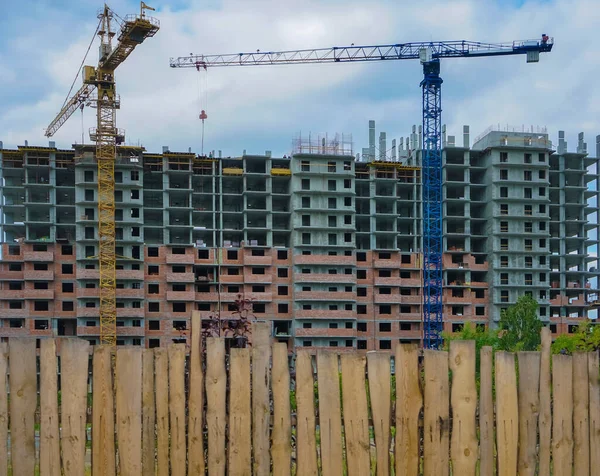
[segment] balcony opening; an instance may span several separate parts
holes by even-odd
[[[379,348],[382,350],[387,350],[391,349],[391,341],[389,340],[380,340],[379,343]]]
[[[8,319],[10,329],[11,328],[23,328],[24,326],[24,319],[19,319],[11,318],[13,319]]]
[[[47,320],[35,320],[34,323],[34,328],[37,330],[47,330],[49,327],[49,321]]]
[[[47,301],[34,301],[34,311],[48,311],[49,309],[49,302]]]
[[[76,336],[77,319],[58,319],[58,324],[57,328],[59,336]]]
[[[160,347],[160,339],[149,339],[149,348],[155,348]]]

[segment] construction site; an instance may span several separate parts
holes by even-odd
[[[427,348],[439,348],[443,332],[459,332],[466,322],[494,329],[503,311],[527,293],[539,303],[539,317],[555,335],[572,331],[582,321],[595,316],[598,288],[598,159],[589,156],[582,133],[575,151],[569,151],[561,131],[555,148],[545,128],[492,127],[472,141],[468,125],[458,137],[447,135],[441,121],[440,58],[521,55],[533,64],[552,49],[553,39],[543,34],[541,39],[493,44],[465,41],[417,43],[226,55],[171,57],[169,67],[205,70],[210,67],[417,59],[423,67],[423,123],[388,148],[385,132],[376,140],[375,121],[369,121],[369,145],[356,153],[351,135],[308,134],[294,139],[291,153],[277,158],[270,153],[223,158],[221,152],[204,153],[204,134],[201,151],[150,151],[126,144],[124,131],[116,127],[116,112],[120,107],[114,73],[136,47],[159,32],[160,22],[146,13],[153,9],[142,2],[139,14],[121,18],[106,6],[99,16],[100,58],[97,66],[81,66],[82,87],[68,99],[45,131],[50,139],[74,112],[88,105],[97,108],[97,124],[90,132],[90,141],[59,150],[53,142],[0,149],[0,205],[2,252],[0,259],[0,338],[78,336],[94,344],[133,345],[151,348],[188,342],[191,312],[200,311],[202,319],[236,320],[237,301],[250,302],[253,319],[270,323],[272,336],[293,351],[296,347],[372,350],[392,350],[397,343],[416,343]]]
[[[273,337],[290,348],[392,349],[397,342],[423,342],[422,203],[420,129],[393,147],[391,158],[375,156],[375,123],[370,121],[371,142],[356,160],[350,137],[298,137],[291,157],[249,156],[222,158],[168,150],[152,153],[136,147],[118,146],[115,164],[116,344],[155,347],[186,341],[191,311],[200,311],[203,319],[219,313],[222,318],[234,318],[232,305],[240,295],[251,300],[255,319],[270,322]],[[561,131],[556,149],[545,131],[516,132],[492,129],[472,141],[467,125],[460,140],[444,134],[443,159],[443,311],[445,332],[459,331],[465,322],[494,327],[502,311],[527,292],[539,302],[539,318],[549,325],[553,334],[571,332],[589,314],[597,299],[597,255],[588,251],[598,245],[597,202],[597,159],[588,154],[582,135],[575,151],[568,151]],[[100,306],[98,224],[98,173],[94,146],[77,146],[69,150],[57,150],[52,143],[46,147],[23,145],[14,150],[0,149],[3,244],[0,275],[0,337],[82,336],[93,344],[100,343]]]
[[[0,475],[221,476],[377,475],[470,476],[593,476],[600,463],[600,327],[596,326],[600,304],[600,134],[589,151],[583,131],[569,148],[565,131],[539,126],[494,125],[474,135],[456,110],[456,96],[447,103],[449,122],[442,122],[441,62],[483,58],[508,62],[513,55],[534,64],[553,53],[554,39],[543,32],[534,39],[492,43],[456,40],[207,55],[190,53],[163,62],[174,73],[201,76],[209,69],[355,63],[412,61],[420,66],[421,117],[406,123],[408,131],[379,131],[390,126],[389,116],[376,112],[358,120],[361,140],[336,109],[334,125],[345,124],[354,132],[297,133],[284,154],[271,128],[261,148],[235,137],[235,118],[215,115],[221,140],[204,132],[209,113],[199,99],[197,121],[199,150],[172,145],[179,132],[167,114],[159,119],[166,131],[147,147],[130,139],[116,121],[121,105],[115,73],[133,52],[162,29],[152,7],[141,1],[138,13],[121,17],[105,4],[97,15],[98,24],[66,98],[40,138],[0,144]],[[542,69],[530,74],[528,65],[502,83],[541,100],[556,102]],[[76,112],[81,112],[81,143],[69,137],[74,129],[55,135]],[[159,108],[151,97],[152,115],[135,109],[144,132]],[[189,106],[189,92],[178,87],[176,115]],[[95,124],[84,137],[84,109],[93,107]],[[165,18],[165,31],[174,25],[171,5],[155,13]],[[99,60],[90,67],[87,55],[99,38]],[[241,81],[232,81],[223,90],[234,99]],[[473,125],[482,129],[484,113],[474,112]],[[570,105],[581,116],[583,110],[564,89]],[[494,88],[494,104],[501,107],[506,99]],[[241,154],[229,152],[243,143]]]

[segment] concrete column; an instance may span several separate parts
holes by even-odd
[[[580,153],[587,153],[587,145],[584,141],[584,134],[585,133],[581,132],[578,135],[578,141],[577,152]]]
[[[567,149],[567,143],[564,138],[565,136],[565,132],[563,131],[559,131],[558,134],[559,139],[558,140],[558,145],[557,152],[558,154],[562,154],[566,153]]]
[[[370,161],[375,160],[375,121],[370,119],[369,124],[369,159]]]
[[[396,146],[396,139],[393,139],[392,142],[391,157],[393,162],[397,161]]]
[[[386,159],[387,142],[386,137],[386,133],[384,132],[380,132],[379,141],[379,160],[381,161],[385,161]]]
[[[469,148],[470,146],[470,128],[468,125],[464,125],[463,128],[463,147],[465,148]]]

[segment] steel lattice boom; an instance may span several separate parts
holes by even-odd
[[[485,43],[469,41],[421,42],[388,45],[336,47],[319,49],[293,50],[286,51],[241,53],[214,55],[196,55],[184,56],[170,59],[170,66],[174,68],[196,67],[247,66],[285,64],[329,63],[336,62],[355,62],[393,60],[421,59],[424,51],[430,52],[432,59],[466,57],[498,56],[551,51],[553,44],[552,38],[537,40],[516,41],[509,43]]]
[[[140,15],[127,15],[121,25],[117,44],[113,47],[112,43],[113,33],[111,23],[114,19],[114,13],[105,5],[100,17],[100,27],[98,31],[100,38],[100,59],[97,67],[84,66],[83,73],[84,85],[66,104],[46,130],[46,134],[49,138],[62,126],[75,110],[89,102],[97,109],[97,126],[90,133],[90,139],[96,142],[96,157],[98,172],[98,210],[100,314],[100,340],[102,344],[116,345],[116,280],[114,174],[114,166],[116,158],[116,146],[124,140],[123,134],[116,126],[116,111],[120,106],[120,100],[116,93],[115,70],[130,54],[136,47],[159,30],[159,21],[145,15],[145,9],[153,9],[141,2]]]
[[[440,58],[464,58],[515,55],[527,55],[527,62],[538,62],[540,53],[552,51],[553,39],[544,34],[537,40],[514,41],[509,43],[485,43],[469,41],[422,42],[386,45],[337,47],[329,48],[266,52],[241,53],[218,55],[194,55],[171,58],[170,63],[171,68],[206,68],[211,67],[354,62],[419,59],[423,67],[424,78],[421,83],[423,106],[422,181],[423,207],[423,308],[424,329],[423,340],[425,348],[438,348],[441,344],[441,333],[443,329],[442,210],[441,92]]]

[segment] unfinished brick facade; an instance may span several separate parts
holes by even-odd
[[[137,147],[120,147],[116,165],[117,311],[118,343],[154,347],[187,340],[191,311],[198,310],[204,318],[219,312],[222,318],[235,318],[235,301],[241,296],[252,301],[255,318],[272,322],[273,336],[292,348],[391,349],[398,342],[421,342],[422,324],[421,215],[419,150],[396,162],[359,162],[347,155],[299,154],[292,157],[250,156],[217,159],[188,153],[149,154]],[[466,321],[488,326],[498,321],[499,312],[525,292],[533,292],[540,303],[540,316],[556,333],[567,332],[588,314],[597,287],[597,266],[590,272],[587,247],[599,245],[585,234],[598,226],[587,221],[587,215],[598,209],[587,200],[597,197],[596,161],[582,153],[554,152],[547,142],[500,143],[492,133],[483,147],[445,147],[444,152],[444,329],[457,332]],[[99,342],[99,304],[97,238],[97,178],[92,146],[77,146],[72,150],[26,146],[13,150],[1,149],[2,175],[2,254],[0,262],[0,337],[74,335]],[[535,186],[547,188],[548,194],[530,199],[518,195],[530,185],[516,176],[530,170],[526,154],[535,154]],[[505,168],[510,170],[511,197],[504,197]],[[536,241],[531,250],[519,241],[530,232]],[[529,225],[529,212],[523,205],[536,205],[535,225]],[[507,226],[517,231],[504,235]]]

